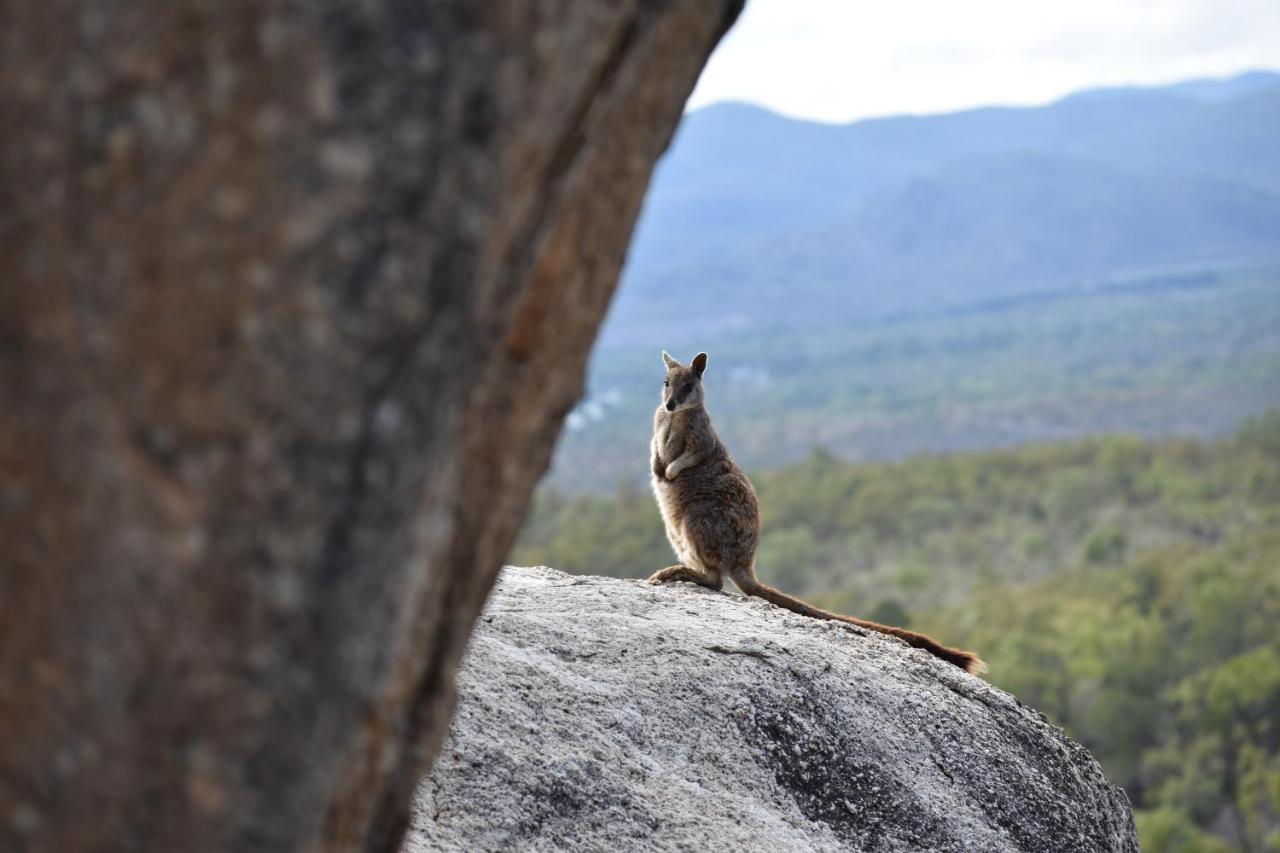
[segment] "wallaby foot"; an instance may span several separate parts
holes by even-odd
[[[672,581],[687,581],[713,589],[720,590],[723,585],[723,577],[717,573],[704,573],[692,568],[682,565],[673,565],[660,570],[651,575],[648,579],[650,583],[657,584]]]

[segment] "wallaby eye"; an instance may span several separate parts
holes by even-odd
[[[663,382],[664,387],[669,387],[669,380],[664,380],[664,384]]]

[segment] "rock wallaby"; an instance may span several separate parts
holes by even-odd
[[[986,667],[976,654],[943,646],[924,634],[824,611],[758,581],[754,565],[760,530],[757,496],[751,483],[732,459],[715,431],[704,404],[703,377],[707,364],[707,353],[699,353],[686,367],[663,351],[666,372],[661,405],[656,409],[651,452],[653,487],[664,521],[667,535],[680,563],[655,572],[649,580],[654,583],[684,580],[719,590],[726,573],[746,595],[756,596],[804,616],[840,621],[897,637],[968,672],[985,672]]]

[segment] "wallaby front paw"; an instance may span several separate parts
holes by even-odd
[[[669,481],[674,480],[679,473],[677,469],[672,466],[668,466],[664,473],[665,478]]]

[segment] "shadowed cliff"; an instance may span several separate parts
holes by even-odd
[[[448,725],[456,663],[583,379],[588,351],[610,298],[654,162],[667,144],[706,56],[740,10],[741,0],[652,2],[342,2],[56,0],[0,5],[0,600],[0,848],[7,850],[398,850],[411,794]]]

